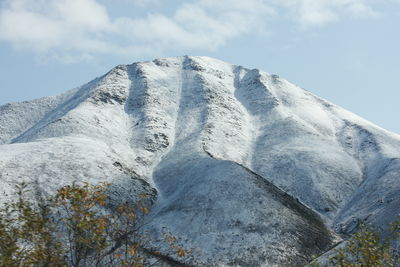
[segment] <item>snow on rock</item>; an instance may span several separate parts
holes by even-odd
[[[54,110],[57,106],[68,98],[76,89],[73,89],[59,96],[51,97],[46,97],[34,100],[7,104],[0,106],[0,144],[4,144],[13,142],[13,139],[37,123],[49,112]]]
[[[0,181],[2,190],[9,196],[15,183],[25,180],[37,183],[44,192],[50,193],[60,186],[75,181],[107,181],[114,184],[116,196],[123,199],[144,191],[151,192],[156,198],[148,229],[159,230],[165,227],[181,237],[188,247],[197,247],[203,251],[197,260],[197,264],[249,266],[297,265],[325,251],[335,243],[331,229],[339,233],[350,233],[362,219],[379,226],[385,231],[387,223],[400,213],[400,136],[389,132],[275,75],[230,64],[212,58],[184,56],[117,66],[105,75],[62,95],[25,102],[8,104],[0,107]]]
[[[219,265],[240,266],[300,266],[305,264],[315,255],[319,255],[331,247],[334,241],[334,236],[324,224],[318,215],[294,198],[280,190],[264,178],[235,162],[215,159],[206,155],[199,155],[195,157],[181,161],[176,161],[173,155],[168,156],[154,173],[155,182],[159,185],[161,197],[153,209],[151,222],[147,227],[155,233],[162,233],[165,228],[181,238],[183,247],[195,247],[202,257],[189,264],[209,266],[211,262]],[[155,240],[162,237],[156,235]]]

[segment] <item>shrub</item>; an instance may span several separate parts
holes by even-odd
[[[334,255],[328,258],[328,263],[323,266],[348,267],[365,267],[369,266],[378,267],[393,267],[400,266],[400,253],[398,249],[396,249],[395,245],[400,235],[400,219],[390,224],[390,235],[388,238],[384,239],[378,231],[371,227],[367,227],[364,222],[360,224],[358,231],[351,236],[343,247],[334,250]],[[313,266],[322,266],[318,261],[314,261]]]
[[[145,218],[149,211],[149,195],[141,194],[135,203],[112,203],[108,193],[110,184],[104,183],[90,186],[87,182],[82,185],[73,184],[59,188],[53,197],[46,199],[37,194],[36,201],[32,201],[32,193],[25,182],[16,187],[16,198],[5,203],[0,210],[0,266],[133,266],[137,267],[156,262],[148,257],[144,249],[146,242],[151,240],[150,235],[140,230],[145,225]],[[165,240],[175,255],[179,257],[184,257],[190,254],[193,250],[186,250],[178,245],[178,239],[169,234]]]

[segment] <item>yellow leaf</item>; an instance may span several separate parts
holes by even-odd
[[[143,213],[146,214],[149,212],[147,208],[145,207],[143,207],[142,210]]]
[[[177,256],[182,257],[184,257],[186,255],[186,251],[184,249],[180,248],[178,248],[177,252]]]
[[[135,251],[133,247],[130,247],[130,254],[133,258],[135,255]]]

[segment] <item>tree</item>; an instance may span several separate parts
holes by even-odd
[[[146,243],[151,240],[151,236],[140,229],[145,225],[145,218],[149,211],[150,202],[149,195],[141,194],[136,202],[132,203],[127,202],[116,203],[109,198],[109,183],[102,183],[93,186],[86,183],[82,185],[73,184],[59,188],[53,197],[46,199],[40,197],[34,203],[27,194],[31,193],[26,183],[22,183],[16,187],[17,198],[6,203],[0,211],[0,266],[71,266],[75,267],[88,266],[148,266],[157,262],[148,257],[144,248]],[[179,240],[172,235],[166,235],[165,240],[174,254],[179,257],[184,257],[192,253],[192,250],[185,249],[178,245]]]
[[[397,240],[398,242],[400,235],[400,216],[399,219],[391,224],[389,228],[390,232],[390,236],[385,239],[382,236],[378,231],[371,227],[366,226],[365,222],[361,223],[359,229],[348,239],[346,244],[340,248],[334,249],[334,255],[328,258],[328,263],[324,265],[320,264],[317,260],[313,262],[313,266],[358,267],[367,267],[371,266],[376,267],[393,267],[400,266],[400,251],[395,246]]]
[[[56,224],[53,217],[50,215],[51,211],[49,206],[41,201],[35,207],[26,197],[27,191],[27,184],[23,183],[16,186],[16,192],[17,200],[6,202],[0,211],[0,266],[28,266],[32,265],[47,266],[51,266],[64,265],[65,261],[63,257],[63,246],[61,241],[54,238],[53,234],[56,230]]]

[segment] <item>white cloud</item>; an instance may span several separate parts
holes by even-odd
[[[373,10],[372,5],[377,1],[371,0],[274,0],[275,4],[286,8],[293,17],[304,27],[322,26],[329,22],[333,22],[345,17],[348,18],[360,18],[377,17],[379,13]]]
[[[233,38],[249,33],[258,33],[267,31],[269,22],[273,19],[281,19],[285,17],[291,17],[298,23],[304,27],[319,26],[346,17],[355,18],[376,16],[377,14],[372,8],[371,0],[218,0],[198,0],[186,1],[180,4],[171,15],[156,13],[145,14],[141,17],[110,16],[103,1],[97,0],[6,0],[0,7],[0,40],[10,43],[15,47],[29,50],[42,54],[48,54],[67,62],[73,60],[86,59],[99,54],[126,55],[131,56],[158,53],[168,50],[191,49],[214,50],[221,47]],[[142,6],[160,3],[160,0],[119,0]]]
[[[144,7],[158,5],[161,3],[161,0],[125,0],[125,2],[128,2],[133,4],[137,6]]]
[[[69,0],[49,1],[11,0],[7,6],[0,11],[0,40],[8,41],[16,46],[33,50],[37,52],[46,52],[56,49],[61,51],[93,52],[97,52],[106,49],[106,44],[94,36],[103,33],[110,32],[111,27],[108,15],[104,7],[98,4],[93,0]]]

